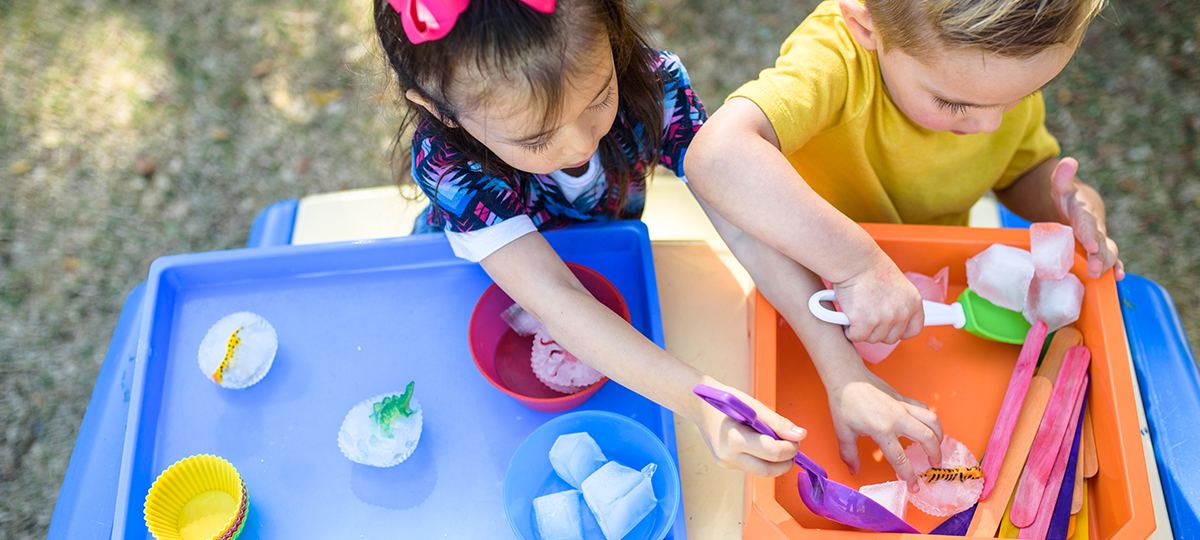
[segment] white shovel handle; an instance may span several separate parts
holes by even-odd
[[[966,320],[962,305],[957,302],[950,304],[945,304],[924,300],[923,305],[926,326],[951,325],[955,328],[961,329],[965,324]],[[821,305],[822,301],[832,301],[836,300],[834,291],[829,289],[815,292],[810,298],[808,303],[810,311],[814,316],[823,321],[848,327],[850,323],[845,313],[830,310]]]

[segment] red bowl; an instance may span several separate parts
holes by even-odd
[[[485,290],[474,309],[469,324],[469,346],[477,368],[490,383],[528,408],[544,412],[562,412],[576,407],[591,397],[609,379],[605,377],[595,383],[573,394],[563,394],[548,387],[534,375],[530,362],[533,336],[519,336],[500,318],[500,314],[515,302],[494,283]],[[590,268],[568,262],[567,265],[584,287],[601,303],[628,321],[630,317],[628,307],[616,287],[604,277]]]

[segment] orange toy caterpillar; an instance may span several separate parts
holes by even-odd
[[[970,467],[942,468],[929,468],[918,476],[924,478],[929,484],[940,480],[953,481],[964,481],[968,479],[978,479],[983,477],[982,469],[978,466]]]
[[[233,332],[228,340],[227,345],[226,353],[223,359],[216,369],[212,376],[212,380],[219,384],[222,382],[224,370],[228,367],[228,364],[232,357],[235,347],[239,344],[241,340],[237,335],[241,328],[239,328]]]

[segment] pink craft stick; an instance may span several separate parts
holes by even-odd
[[[1081,390],[1078,393],[1068,427],[1062,443],[1057,453],[1056,459],[1041,499],[1037,514],[1032,525],[1027,528],[1020,529],[1018,538],[1023,539],[1046,540],[1048,531],[1059,493],[1066,473],[1071,451],[1074,445],[1074,434],[1079,422],[1086,392],[1088,377],[1085,372]]]
[[[1030,328],[1021,349],[988,444],[984,453],[981,465],[985,485],[979,499],[986,499],[995,485],[998,473],[1011,440],[1012,434],[1043,346],[1048,330],[1046,323],[1039,321]]]
[[[1085,346],[1077,346],[1069,349],[1051,393],[1050,401],[1044,414],[1016,491],[1010,513],[1011,522],[1019,528],[1027,528],[1033,524],[1068,425],[1071,421],[1070,413],[1081,390],[1090,358],[1090,352]]]

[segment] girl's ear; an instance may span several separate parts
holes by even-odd
[[[441,122],[449,127],[454,128],[458,127],[456,123],[444,117],[438,113],[432,102],[427,99],[414,89],[411,89],[405,92],[405,97],[411,102],[422,107]]]
[[[878,34],[875,30],[872,18],[868,9],[860,0],[839,0],[839,7],[852,36],[862,47],[868,50],[879,50]]]

